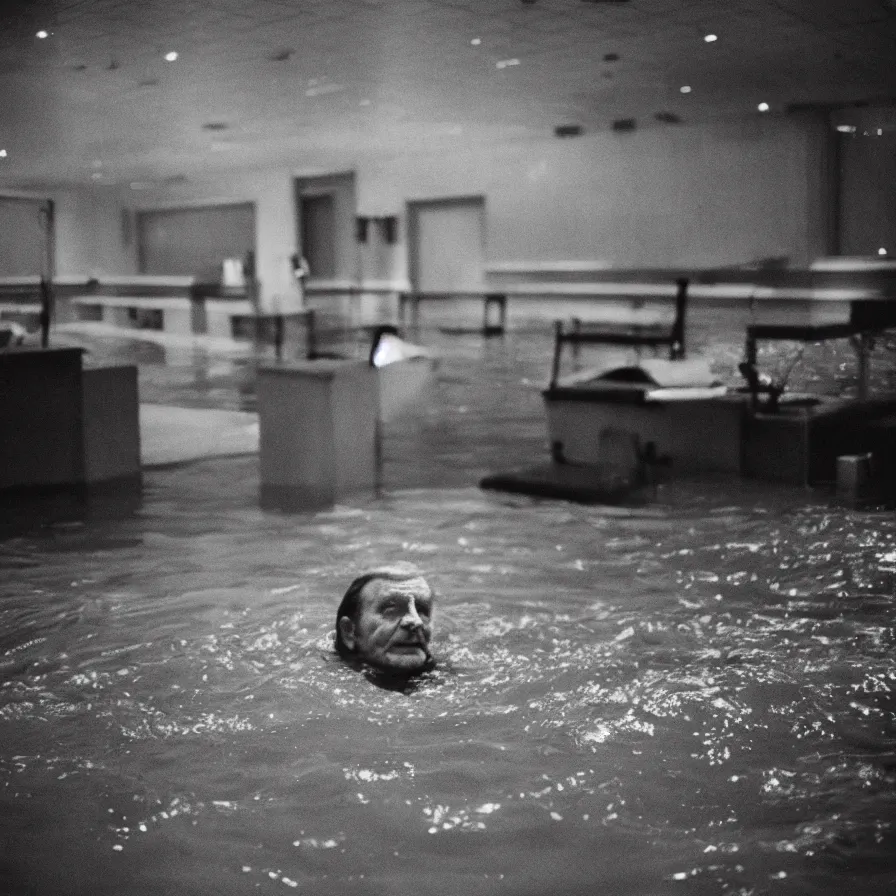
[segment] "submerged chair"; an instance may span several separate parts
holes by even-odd
[[[576,355],[581,344],[597,344],[623,346],[638,348],[645,347],[655,348],[668,347],[670,361],[685,358],[685,328],[689,279],[680,277],[676,282],[675,314],[671,324],[629,324],[589,323],[577,318],[572,318],[571,329],[565,330],[563,320],[556,321],[553,357],[549,389],[555,388],[558,382],[563,345],[571,344]]]

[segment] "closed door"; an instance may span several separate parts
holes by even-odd
[[[0,276],[53,276],[53,203],[48,200],[11,198],[0,197]]]
[[[411,280],[417,292],[475,292],[483,290],[484,236],[484,200],[481,196],[457,199],[411,202],[408,209],[410,266]]]
[[[302,253],[308,263],[310,276],[319,279],[333,279],[336,275],[336,219],[334,195],[328,194],[300,196],[301,235]]]

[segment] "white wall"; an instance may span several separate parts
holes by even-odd
[[[813,212],[821,186],[820,143],[824,136],[820,124],[812,120],[758,118],[728,125],[654,128],[622,134],[606,133],[569,140],[547,139],[539,144],[497,146],[487,151],[459,151],[435,157],[402,158],[359,169],[358,185],[360,214],[403,213],[405,200],[483,193],[486,197],[487,256],[490,261],[603,260],[615,266],[705,266],[737,263],[770,256],[789,255],[792,264],[803,265],[822,253]]]
[[[486,196],[486,261],[602,260],[616,266],[706,266],[732,264],[770,256],[788,256],[792,265],[802,266],[827,251],[817,215],[824,184],[822,159],[825,134],[816,119],[759,117],[720,125],[655,127],[624,134],[602,133],[569,140],[546,138],[543,142],[465,149],[452,144],[450,151],[359,164],[356,170],[357,213],[368,216],[399,215],[399,244],[375,256],[359,248],[361,271],[370,279],[404,279],[406,272],[407,200],[479,194]],[[265,304],[286,309],[299,300],[288,260],[297,247],[294,170],[279,169],[237,173],[214,182],[174,184],[162,190],[123,193],[117,200],[87,191],[58,197],[58,268],[61,273],[135,273],[134,247],[122,244],[120,204],[142,209],[241,201],[257,203],[257,266]],[[370,270],[374,257],[380,259],[385,270]]]

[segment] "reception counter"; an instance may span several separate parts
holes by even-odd
[[[119,480],[139,480],[140,466],[137,368],[133,365],[83,369],[81,348],[44,349],[24,348],[0,352],[0,492],[23,489],[51,490],[59,488],[80,487]]]

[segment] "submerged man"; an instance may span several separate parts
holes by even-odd
[[[408,677],[432,668],[435,664],[429,648],[432,631],[433,590],[419,571],[408,563],[371,570],[355,579],[346,591],[337,612],[335,648],[343,659],[368,665],[389,675]]]

